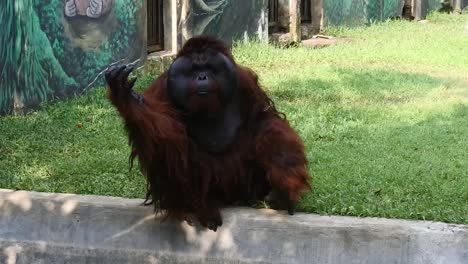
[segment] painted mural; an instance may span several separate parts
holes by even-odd
[[[357,26],[372,23],[378,21],[383,21],[390,18],[397,17],[402,15],[405,0],[330,0],[326,0],[324,4],[325,15],[327,20],[327,25],[346,26]],[[440,6],[440,0],[425,0],[418,3],[422,6],[423,10],[421,10],[424,16],[428,11],[437,10]]]
[[[368,0],[334,0],[332,1],[324,1],[325,8],[325,13],[327,20],[327,24],[332,25],[337,25],[356,26],[383,20],[395,16],[401,15],[404,1],[400,0],[384,0],[380,1]]]
[[[251,0],[247,1],[225,0],[191,0],[187,1],[181,0],[181,14],[179,24],[179,31],[182,35],[180,39],[182,43],[192,36],[205,34],[217,36],[228,44],[232,44],[233,40],[241,40],[247,38],[256,38],[265,41],[268,39],[267,10],[268,5],[267,0]]]
[[[82,93],[104,83],[101,73],[112,63],[119,62],[138,62],[146,53],[145,17],[144,0],[131,1],[121,0],[51,0],[45,1],[23,0],[1,0],[0,5],[0,25],[2,25],[0,40],[0,108],[2,114],[9,113],[15,108],[29,108],[34,107],[43,102]]]

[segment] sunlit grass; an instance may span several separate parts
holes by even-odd
[[[468,224],[468,35],[462,30],[467,17],[435,14],[430,16],[429,23],[395,21],[354,29],[331,29],[328,33],[352,38],[350,43],[314,50],[303,47],[286,49],[255,43],[242,44],[234,48],[235,57],[239,63],[252,67],[259,75],[261,83],[300,134],[306,144],[314,190],[304,196],[300,206],[302,210],[313,213],[424,219]],[[103,89],[98,89],[83,97],[54,104],[24,116],[9,116],[0,119],[0,188],[110,195],[128,197],[143,197],[145,184],[137,169],[128,172],[128,151],[127,140],[120,120],[106,99]],[[140,88],[146,86],[155,76],[141,76],[138,84]]]

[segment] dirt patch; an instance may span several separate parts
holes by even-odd
[[[344,43],[348,43],[352,40],[349,38],[330,37],[326,36],[320,36],[318,37],[313,37],[309,39],[303,40],[302,43],[304,46],[312,48],[321,48]]]

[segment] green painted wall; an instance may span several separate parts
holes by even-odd
[[[382,21],[394,17],[401,16],[404,3],[404,0],[324,0],[324,8],[327,21],[327,25],[344,26],[357,26],[378,21]],[[427,11],[437,10],[440,6],[440,0],[422,0],[420,1]]]
[[[65,98],[72,95],[81,93],[103,83],[103,78],[99,73],[105,69],[109,63],[117,61],[131,62],[145,56],[145,17],[144,0],[131,1],[121,0],[51,0],[45,1],[23,0],[1,0],[0,5],[0,23],[1,27],[0,42],[0,94],[0,113],[11,113],[14,104],[29,108],[56,98]]]

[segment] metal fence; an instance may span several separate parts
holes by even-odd
[[[268,3],[268,18],[269,26],[272,27],[277,26],[278,22],[278,12],[279,4],[278,0],[269,0]]]
[[[152,52],[162,50],[164,47],[164,41],[163,18],[163,0],[147,0],[147,38],[148,52]]]
[[[301,22],[311,22],[312,17],[311,16],[311,4],[312,6],[311,0],[303,0],[301,1],[300,12],[301,18]]]

